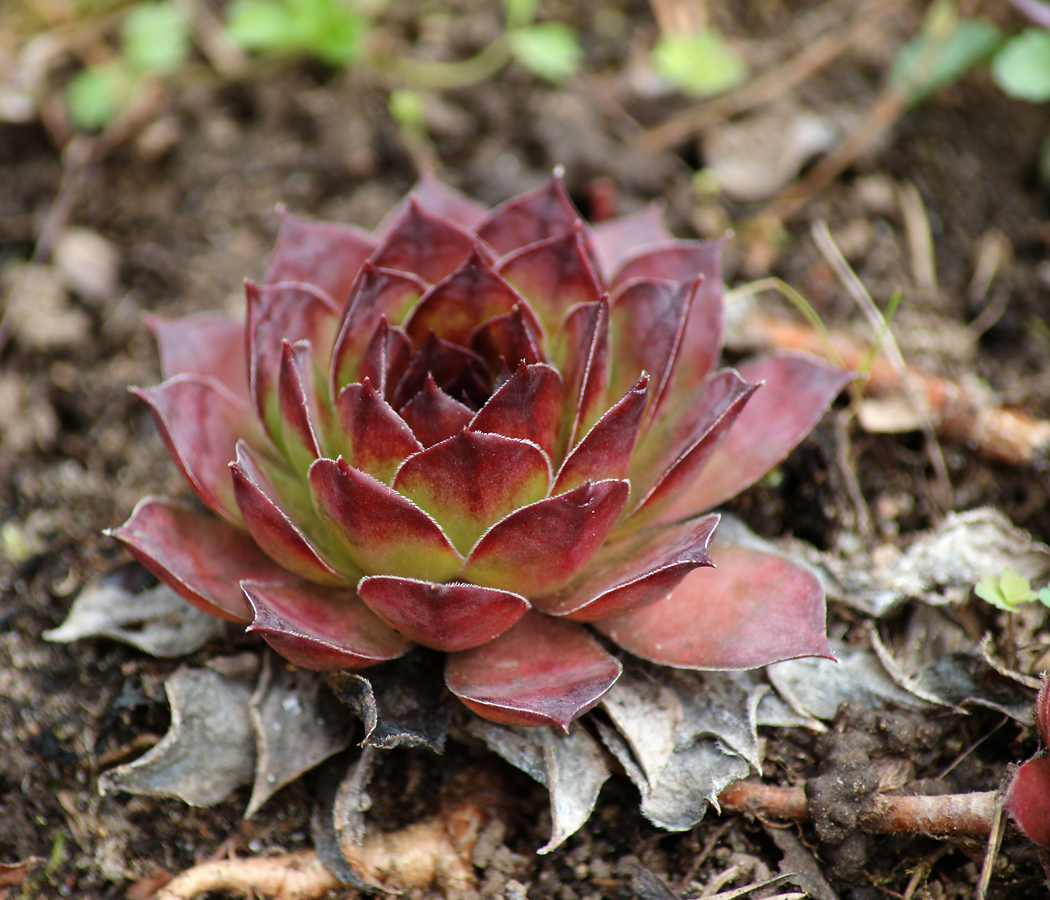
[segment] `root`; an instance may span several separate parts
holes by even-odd
[[[277,857],[222,860],[201,864],[179,875],[158,892],[156,900],[188,900],[204,892],[222,890],[247,896],[260,895],[277,900],[317,900],[341,884],[321,862],[313,850],[303,850]]]

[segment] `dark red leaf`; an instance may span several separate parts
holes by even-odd
[[[826,640],[824,594],[817,578],[781,557],[738,546],[718,546],[712,554],[717,568],[690,572],[669,597],[624,616],[595,624],[597,629],[629,652],[657,663],[682,668],[725,670],[754,668],[803,655],[833,658]]]
[[[428,377],[423,389],[412,398],[401,410],[400,415],[411,429],[417,439],[424,448],[432,446],[456,434],[465,428],[475,416],[474,412],[466,406],[450,397],[438,388],[432,377]]]
[[[609,308],[607,299],[576,307],[568,313],[555,339],[553,356],[563,377],[565,403],[562,420],[558,460],[585,435],[605,410],[609,371]]]
[[[428,377],[432,377],[436,384],[456,399],[468,399],[463,393],[464,385],[469,383],[471,373],[487,373],[487,366],[478,355],[463,347],[445,342],[431,334],[421,345],[394,391],[391,403],[398,410],[425,387]]]
[[[444,582],[458,573],[463,561],[434,520],[404,497],[371,476],[357,470],[341,459],[337,461],[319,459],[310,470],[310,484],[316,509],[333,537],[367,574],[389,574]]]
[[[595,706],[619,677],[623,667],[578,625],[530,612],[515,626],[497,638],[477,648],[450,654],[446,664],[445,678],[448,688],[472,710],[486,719],[505,725],[554,725],[566,731],[574,720]]]
[[[515,591],[531,599],[557,591],[568,583],[581,571],[604,541],[626,503],[630,489],[627,481],[606,481],[587,484],[559,496],[545,499],[515,512],[495,525],[475,546],[463,570],[463,578],[475,583]]]
[[[440,281],[461,265],[477,248],[484,253],[473,234],[460,226],[425,210],[418,201],[410,197],[408,205],[400,219],[386,236],[369,261],[376,267],[412,273],[430,284]]]
[[[360,362],[357,374],[357,383],[371,381],[376,390],[385,398],[389,399],[397,385],[407,370],[413,355],[412,343],[401,328],[388,326],[386,320],[382,319]]]
[[[285,454],[295,470],[305,477],[311,463],[321,456],[321,448],[311,420],[310,409],[304,382],[304,375],[299,357],[292,345],[284,341],[278,381],[278,393],[282,444]],[[305,356],[310,364],[309,344],[298,345],[305,349]]]
[[[163,378],[168,379],[180,374],[195,374],[216,379],[245,403],[249,403],[248,382],[248,366],[244,321],[219,313],[205,312],[175,320],[169,320],[146,313],[143,318],[158,342]]]
[[[671,240],[672,236],[663,223],[664,205],[657,200],[636,213],[591,225],[592,241],[604,280],[608,283],[612,275],[629,257],[637,254],[640,249],[652,244],[663,243]],[[668,277],[663,274],[655,277]]]
[[[575,222],[582,219],[566,192],[560,172],[556,172],[550,181],[542,187],[512,198],[494,209],[477,227],[477,232],[498,254],[503,255],[530,244],[563,234],[571,229]]]
[[[488,208],[439,180],[430,171],[423,171],[419,180],[413,188],[410,194],[423,209],[434,215],[451,221],[469,230],[473,230],[475,226],[488,212]],[[382,239],[388,234],[402,216],[409,203],[407,196],[391,210],[376,229],[375,234]]]
[[[370,610],[353,589],[339,589],[302,582],[287,584],[272,584],[246,580],[241,584],[255,615],[247,630],[259,633],[275,651],[298,667],[319,671],[357,670],[401,656],[413,647],[411,641],[389,628]]]
[[[542,330],[533,312],[525,305],[519,305],[511,313],[490,319],[477,327],[471,336],[470,347],[483,358],[491,371],[497,371],[503,366],[511,369],[521,362],[532,364],[546,361],[546,356],[542,348]]]
[[[463,583],[441,584],[387,576],[372,576],[362,579],[358,587],[361,597],[377,615],[395,630],[418,643],[436,650],[448,652],[469,649],[492,640],[519,621],[529,608],[529,602],[517,594]]]
[[[409,426],[379,394],[367,378],[363,384],[352,384],[345,388],[337,398],[336,409],[343,436],[343,442],[339,450],[352,466],[389,485],[402,461],[422,449]]]
[[[1040,847],[1050,849],[1050,758],[1044,755],[1025,762],[1014,775],[1007,790],[1004,808],[1025,835]]]
[[[563,387],[560,375],[555,369],[544,364],[518,365],[515,372],[492,396],[470,424],[471,431],[487,432],[530,441],[540,447],[550,459],[553,455],[560,428],[563,402]]]

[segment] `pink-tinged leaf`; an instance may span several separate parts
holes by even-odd
[[[566,731],[574,720],[594,707],[619,677],[623,666],[578,625],[530,612],[512,628],[497,638],[479,647],[450,654],[446,663],[445,678],[447,687],[470,709],[488,720],[507,725],[554,725]]]
[[[248,282],[246,288],[248,303],[247,327],[249,350],[251,391],[256,410],[270,438],[280,447],[281,427],[278,391],[278,381],[284,342],[308,341],[318,354],[318,362],[327,369],[330,360],[329,355],[338,322],[338,312],[328,296],[309,285],[284,283],[259,288]]]
[[[518,365],[515,372],[492,396],[470,424],[471,431],[492,433],[530,441],[538,446],[549,458],[553,456],[561,422],[563,398],[563,387],[561,377],[555,369],[544,364]]]
[[[363,384],[353,384],[346,387],[337,398],[336,413],[343,432],[343,445],[340,449],[350,465],[389,485],[402,461],[423,448],[408,425],[372,386],[367,378]]]
[[[718,546],[712,554],[717,568],[690,572],[669,597],[624,616],[595,624],[597,629],[627,651],[659,664],[691,669],[728,670],[755,668],[786,659],[808,656],[833,657],[826,641],[824,592],[815,576],[778,556],[738,546]]]
[[[543,348],[542,329],[532,311],[525,305],[519,305],[510,313],[490,319],[477,327],[471,336],[470,347],[484,359],[490,370],[497,371],[504,365],[510,370],[522,361],[531,364],[547,361]]]
[[[413,355],[412,343],[401,328],[388,326],[386,320],[382,319],[364,353],[357,372],[357,382],[371,381],[381,395],[388,399],[407,370]]]
[[[592,241],[604,279],[608,282],[613,274],[626,260],[648,245],[672,241],[672,236],[663,223],[664,205],[657,200],[636,213],[591,225]]]
[[[604,291],[595,272],[586,248],[584,226],[577,221],[571,231],[522,248],[503,259],[499,266],[499,274],[522,294],[538,315],[545,329],[553,334],[570,306],[600,301]]]
[[[156,576],[193,604],[206,612],[231,621],[246,622],[251,619],[251,612],[238,583],[243,579],[253,577],[278,582],[291,580],[295,577],[272,561],[254,542],[248,534],[209,515],[195,512],[163,498],[148,497],[140,501],[126,524],[106,532],[124,543],[134,557]]]
[[[1050,849],[1050,758],[1044,755],[1025,762],[1014,775],[1007,790],[1004,808],[1024,834],[1032,841],[1041,847]]]
[[[643,371],[653,377],[653,388],[650,394],[651,403],[646,414],[646,423],[650,422],[663,405],[678,364],[682,342],[693,299],[699,285],[695,282],[675,282],[659,280],[635,280],[621,286],[610,300],[610,329],[613,348],[609,390],[615,397],[628,390]]]
[[[394,391],[391,403],[398,410],[424,388],[430,376],[436,384],[455,399],[471,399],[471,393],[464,393],[467,386],[472,383],[472,376],[476,372],[479,378],[487,374],[487,366],[479,356],[466,348],[443,341],[431,334],[421,345]]]
[[[300,529],[276,501],[274,488],[259,468],[245,446],[241,444],[237,449],[237,461],[230,467],[236,500],[249,532],[256,543],[266,554],[283,568],[311,581],[326,584],[345,584],[346,578],[326,562]],[[360,577],[360,573],[352,568],[346,575]]]
[[[132,392],[149,405],[157,428],[172,458],[203,502],[225,519],[239,526],[242,522],[233,493],[228,466],[235,457],[237,441],[243,438],[256,447],[264,442],[252,409],[217,381],[203,376],[183,374],[148,389],[133,388]]]
[[[477,233],[501,256],[528,245],[563,234],[571,229],[582,217],[567,195],[561,175],[557,171],[548,183],[541,187],[512,198],[496,208],[477,225]]]
[[[553,356],[563,377],[565,401],[559,445],[559,458],[574,446],[590,429],[604,411],[609,375],[609,307],[607,299],[598,302],[575,307],[567,314],[555,339]]]
[[[545,454],[534,444],[500,435],[463,431],[458,434],[408,458],[400,468],[393,482],[393,488],[434,518],[457,549],[465,555],[488,528],[515,510],[546,497],[551,478],[550,465]]]
[[[378,616],[395,630],[416,642],[439,651],[450,652],[469,649],[488,642],[516,624],[530,608],[528,601],[516,594],[464,583],[441,584],[389,576],[371,576],[361,580],[358,589],[361,597]]]
[[[577,487],[588,481],[625,478],[631,460],[646,406],[648,387],[648,375],[642,375],[634,386],[598,420],[565,460],[557,476],[552,494],[559,494]]]
[[[402,656],[413,646],[411,641],[389,628],[367,607],[354,590],[318,586],[312,583],[274,584],[245,580],[241,586],[251,605],[255,617],[247,630],[259,633],[274,650],[295,665],[315,671],[357,670]]]
[[[751,485],[782,461],[819,421],[840,391],[855,377],[854,373],[844,372],[812,357],[797,355],[781,355],[752,361],[740,367],[740,376],[750,382],[766,382],[749,402],[705,466],[703,476],[688,486],[661,516],[664,521],[685,517],[718,505]]]
[[[405,331],[417,347],[431,334],[450,343],[467,345],[474,330],[478,324],[492,318],[508,314],[523,302],[521,296],[475,251],[456,271],[430,289],[421,299],[404,324]]]
[[[292,345],[284,341],[278,381],[278,395],[282,444],[286,455],[293,468],[304,477],[313,461],[321,456],[321,449],[312,423],[301,363]],[[307,361],[309,362],[309,345],[303,345],[306,350]]]
[[[531,599],[555,592],[570,582],[587,564],[604,541],[628,499],[630,488],[627,481],[606,481],[587,484],[559,496],[545,499],[512,513],[489,530],[473,549],[463,570],[463,578],[478,584],[515,591]]]
[[[377,242],[370,234],[356,227],[340,224],[305,220],[286,214],[282,211],[282,222],[275,247],[264,280],[267,285],[283,282],[299,282],[312,285],[321,290],[341,308],[349,296],[351,287],[364,261],[375,249]]]
[[[248,367],[244,321],[220,313],[206,312],[171,321],[147,313],[143,320],[157,340],[163,377],[169,379],[180,374],[193,374],[216,379],[244,402],[248,402]]]
[[[621,541],[607,542],[597,553],[592,561],[574,581],[557,593],[536,601],[535,607],[545,613],[587,622],[620,617],[666,598],[690,572],[699,567],[713,565],[707,548],[719,518],[716,514],[663,528],[646,530]]]
[[[665,507],[706,477],[704,468],[732,429],[753,396],[762,386],[758,383],[746,383],[734,370],[722,370],[714,375],[695,393],[685,411],[676,421],[673,414],[646,435],[628,470],[638,487],[636,507],[632,512],[636,525],[647,524]]]
[[[423,208],[418,201],[410,197],[408,207],[372,256],[370,262],[377,267],[412,273],[430,284],[440,281],[460,266],[477,249],[485,253],[472,233],[448,220],[434,215]]]
[[[434,215],[453,222],[469,230],[473,230],[475,226],[489,211],[487,207],[441,181],[428,171],[423,171],[419,180],[406,197],[392,208],[385,216],[373,233],[380,239],[384,239],[397,224],[409,205],[410,197],[414,198],[421,208]]]
[[[343,458],[337,461],[320,459],[310,469],[310,486],[318,515],[333,537],[366,574],[391,574],[436,581],[448,581],[460,568],[463,561],[435,521],[404,497],[371,476],[352,468]]]
[[[474,417],[474,412],[466,406],[450,397],[438,388],[432,377],[428,377],[423,389],[412,398],[401,410],[400,414],[424,449],[430,447],[462,431]]]
[[[723,304],[724,294],[721,270],[720,255],[724,240],[710,242],[690,241],[673,241],[663,245],[647,248],[625,264],[616,275],[613,285],[620,286],[635,278],[658,279],[691,282],[700,276],[703,280],[692,302],[692,308],[681,344],[680,360],[673,390],[676,394],[688,394],[705,379],[721,354],[723,335]]]
[[[339,390],[348,384],[364,380],[359,369],[366,352],[384,321],[399,325],[428,287],[425,283],[412,274],[376,269],[371,263],[366,262],[353,288],[350,303],[339,327],[332,358],[332,395],[337,395]],[[381,383],[373,378],[375,384]]]

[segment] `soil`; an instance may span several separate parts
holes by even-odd
[[[547,10],[575,22],[588,54],[584,72],[565,87],[548,86],[513,65],[489,81],[435,97],[422,152],[386,113],[387,83],[369,70],[332,71],[310,64],[271,66],[233,83],[202,76],[174,82],[148,125],[83,169],[78,191],[62,180],[70,164],[39,122],[0,125],[0,270],[8,302],[30,278],[37,297],[55,296],[55,268],[33,252],[59,196],[70,201],[65,223],[100,234],[119,250],[119,289],[106,297],[58,287],[59,301],[38,311],[50,324],[42,335],[29,316],[7,314],[0,332],[0,862],[44,858],[13,896],[131,897],[151,875],[180,872],[202,859],[310,846],[311,780],[281,790],[251,821],[243,821],[245,789],[213,808],[96,791],[99,769],[134,757],[169,725],[162,681],[178,666],[104,639],[48,644],[41,633],[60,624],[80,589],[128,563],[125,552],[101,531],[124,521],[142,495],[187,493],[140,402],[125,389],[158,382],[157,354],[140,315],[241,307],[243,277],[260,276],[277,228],[276,203],[305,215],[373,226],[414,182],[421,153],[439,161],[442,178],[490,205],[535,185],[563,164],[570,193],[585,214],[600,213],[612,182],[622,212],[663,197],[676,233],[708,237],[735,223],[741,236],[727,248],[727,282],[754,278],[754,252],[761,242],[745,225],[757,207],[695,197],[691,172],[704,158],[693,140],[655,154],[638,150],[635,134],[688,104],[678,95],[639,97],[624,73],[656,34],[651,14],[642,2]],[[893,330],[909,363],[963,382],[981,379],[1001,402],[1050,419],[1050,187],[1038,177],[1050,109],[1008,100],[979,70],[907,113],[873,153],[860,159],[788,224],[769,269],[803,292],[829,326],[864,337],[864,320],[812,243],[810,222],[827,219],[877,304],[905,293]],[[549,857],[536,856],[551,827],[545,789],[477,748],[452,745],[443,758],[418,750],[391,751],[372,786],[374,826],[388,831],[430,815],[462,769],[480,766],[494,770],[505,834],[478,874],[483,896],[526,890],[532,900],[692,894],[736,864],[745,883],[777,870],[785,847],[760,821],[711,814],[691,832],[673,835],[656,830],[637,812],[637,794],[625,776],[607,782],[590,824]],[[829,418],[769,480],[729,504],[764,536],[790,533],[830,550],[857,519],[840,461],[849,457],[880,542],[900,544],[953,510],[992,504],[1039,540],[1050,542],[1050,499],[1046,469],[992,463],[965,446],[943,446],[952,502],[940,502],[921,433],[869,434]],[[844,899],[903,897],[920,865],[926,867],[908,897],[971,897],[984,847],[909,837],[855,840],[819,822],[796,833]],[[996,789],[1010,765],[1037,751],[1035,732],[981,711],[910,724],[895,752],[912,756],[917,780],[934,778],[967,750],[950,778],[952,791]],[[877,96],[887,61],[923,11],[908,5],[887,26],[799,90],[813,109],[844,106],[861,115]],[[826,774],[837,758],[833,739],[788,729],[768,732],[766,780],[786,782]],[[718,6],[721,27],[769,50],[807,2]],[[1044,873],[1030,845],[1008,830],[988,897],[1045,897]],[[894,190],[910,182],[928,211],[936,263],[936,287],[918,284]],[[499,29],[492,9],[450,4],[437,52],[463,56]],[[1009,248],[982,295],[970,290],[981,249],[992,238]],[[258,646],[248,639],[208,645],[196,661]],[[386,20],[394,33],[417,35],[407,3]],[[969,614],[1003,640],[1002,619],[974,603]],[[1002,311],[976,340],[965,329],[984,309]],[[835,732],[880,732],[846,712]],[[857,625],[851,614],[831,609],[839,633]]]

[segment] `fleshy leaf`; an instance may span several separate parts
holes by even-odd
[[[456,399],[469,399],[471,392],[465,387],[471,383],[471,375],[488,371],[483,360],[471,351],[458,345],[445,342],[430,334],[410,362],[408,368],[394,391],[391,403],[397,410],[424,388],[428,378],[432,377],[436,384]]]
[[[587,254],[582,223],[577,222],[570,232],[524,247],[503,259],[499,266],[499,274],[526,298],[529,304],[537,313],[545,329],[551,333],[555,331],[567,310],[576,304],[597,302],[605,294]]]
[[[494,209],[477,227],[477,233],[501,256],[520,248],[568,232],[581,217],[566,192],[561,174],[556,172],[554,177],[540,188],[512,198]]]
[[[382,397],[389,399],[407,370],[412,359],[413,351],[412,343],[401,328],[388,326],[384,317],[380,322],[360,362],[357,373],[357,383],[370,381]]]
[[[263,442],[256,419],[250,407],[231,393],[220,383],[205,376],[183,374],[148,389],[133,388],[132,392],[149,405],[157,428],[173,460],[204,503],[235,526],[243,524],[234,496],[228,469],[229,463],[235,458],[237,441],[242,438],[257,446]]]
[[[374,614],[353,590],[319,586],[308,582],[271,584],[247,580],[240,583],[255,615],[247,630],[258,632],[276,652],[297,666],[317,671],[358,670],[402,655],[412,648],[412,642],[393,631]]]
[[[341,306],[349,296],[351,287],[364,261],[376,248],[376,240],[366,232],[356,227],[328,222],[307,221],[285,213],[264,281],[268,285],[283,282],[301,282],[315,286]]]
[[[475,583],[515,591],[531,599],[551,593],[565,586],[588,562],[605,539],[626,503],[630,490],[628,482],[613,480],[587,484],[561,495],[543,500],[512,513],[489,530],[473,549],[462,572],[464,578]]]
[[[488,432],[530,441],[538,446],[550,458],[554,453],[561,420],[563,397],[563,388],[560,375],[555,369],[544,364],[518,365],[515,373],[492,396],[470,424],[471,431]]]
[[[664,205],[657,200],[638,212],[591,225],[592,241],[604,279],[608,282],[617,268],[641,248],[651,244],[664,243],[673,239],[663,222]],[[662,274],[655,277],[667,277]]]
[[[426,289],[426,284],[412,274],[377,269],[367,261],[354,285],[349,305],[339,327],[332,358],[332,392],[335,396],[340,389],[348,384],[363,380],[358,370],[366,351],[384,320],[399,326]]]
[[[126,544],[132,555],[148,569],[190,602],[207,612],[231,621],[245,622],[251,619],[250,609],[239,586],[240,579],[252,577],[275,581],[290,580],[293,576],[274,562],[258,547],[247,533],[205,514],[195,512],[162,498],[148,497],[140,500],[126,524],[106,532]]]
[[[458,550],[465,555],[488,528],[515,510],[546,497],[551,478],[550,464],[546,456],[535,444],[499,435],[464,430],[458,434],[412,456],[403,463],[394,480],[392,487],[435,519]]]
[[[248,402],[248,378],[244,321],[221,313],[205,312],[175,320],[169,320],[149,314],[143,315],[144,322],[156,338],[160,354],[162,374],[166,380],[181,374],[193,374],[216,379],[244,402]]]
[[[436,650],[448,652],[468,649],[488,642],[518,622],[530,607],[528,601],[518,594],[464,583],[441,584],[389,576],[371,576],[362,579],[358,586],[360,596],[376,614],[395,630],[416,642]]]
[[[281,437],[286,456],[295,470],[304,476],[312,462],[321,456],[321,449],[311,421],[309,405],[304,382],[304,375],[299,358],[292,346],[286,340],[283,344],[278,381],[278,391]],[[309,345],[305,345],[307,361],[309,361]]]
[[[767,381],[766,385],[755,394],[705,466],[703,477],[694,481],[660,517],[664,521],[688,516],[720,504],[751,485],[784,459],[818,422],[836,396],[855,375],[838,369],[814,358],[798,355],[764,357],[741,366],[739,371],[742,378],[751,382]]]
[[[423,171],[419,180],[410,193],[417,199],[421,207],[433,214],[454,222],[467,229],[473,229],[489,211],[487,207],[441,181],[428,171]]]
[[[570,490],[586,482],[612,478],[622,478],[626,475],[646,406],[648,376],[643,374],[632,388],[598,420],[565,460],[558,474],[552,493],[557,494]]]
[[[340,393],[336,405],[337,416],[343,432],[344,443],[341,449],[351,465],[388,485],[402,462],[422,448],[407,424],[372,386],[367,377],[363,384],[351,384]]]
[[[479,245],[472,233],[448,220],[434,215],[423,208],[417,200],[411,198],[401,218],[385,238],[369,261],[376,267],[411,273],[432,284],[442,280],[462,264]]]
[[[699,567],[713,565],[707,549],[719,517],[712,515],[661,529],[647,530],[620,541],[605,544],[582,573],[564,589],[553,595],[539,599],[534,604],[540,611],[581,621],[598,621],[622,616],[668,597],[689,573]]]
[[[668,598],[619,618],[595,624],[597,629],[629,652],[656,663],[683,668],[720,670],[754,668],[787,659],[810,655],[832,657],[825,634],[825,611],[823,590],[814,576],[781,557],[738,546],[719,546],[713,555],[717,569],[690,572]]]
[[[309,480],[317,512],[334,538],[367,574],[389,574],[440,581],[450,579],[461,568],[462,560],[436,522],[407,499],[369,475],[353,468],[342,459],[337,461],[320,459],[311,467]]]
[[[478,324],[495,317],[508,314],[523,302],[522,297],[475,251],[459,268],[424,294],[404,324],[404,329],[417,347],[431,334],[450,343],[466,345]]]
[[[492,641],[479,647],[450,654],[446,664],[445,677],[448,688],[472,710],[488,720],[507,725],[554,725],[567,732],[571,722],[596,705],[618,678],[623,667],[578,625],[530,612],[511,629]]]
[[[604,299],[595,303],[575,307],[567,314],[555,339],[552,356],[560,365],[565,391],[565,403],[559,448],[563,453],[571,449],[589,430],[604,411],[609,374],[609,302]]]
[[[1044,755],[1025,762],[1014,775],[1007,790],[1004,807],[1016,824],[1029,839],[1041,847],[1050,849],[1050,758]]]
[[[530,365],[547,360],[542,347],[542,331],[532,312],[526,312],[527,306],[519,305],[510,313],[490,319],[475,329],[470,342],[470,347],[485,360],[491,370],[499,369],[501,362],[510,369],[522,361]]]
[[[419,442],[424,448],[432,446],[458,433],[469,424],[474,417],[474,412],[466,406],[450,397],[438,388],[432,377],[428,377],[422,390],[413,397],[401,410],[400,415],[410,428]]]

